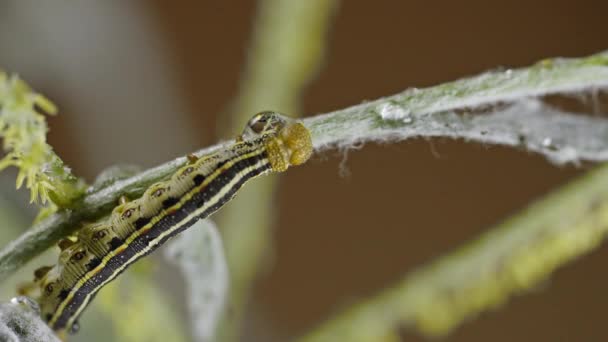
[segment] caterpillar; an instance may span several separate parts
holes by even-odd
[[[59,336],[65,336],[66,332],[75,333],[79,328],[78,320],[84,310],[99,291],[135,261],[155,250],[173,236],[186,229],[200,219],[208,217],[233,198],[244,183],[255,177],[273,172],[283,172],[290,166],[305,163],[313,152],[310,133],[303,124],[275,112],[267,111],[256,114],[247,124],[241,135],[228,147],[217,152],[199,158],[189,157],[189,162],[167,179],[150,186],[141,197],[132,201],[124,200],[114,208],[109,216],[96,223],[85,225],[75,233],[75,239],[63,239],[57,244],[61,250],[57,265],[41,267],[34,272],[34,286],[38,293],[35,299],[39,305],[42,318]]]

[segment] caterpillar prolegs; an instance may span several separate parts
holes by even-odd
[[[241,186],[250,179],[267,173],[285,171],[289,166],[302,164],[310,157],[312,150],[310,133],[301,123],[274,112],[261,112],[253,117],[233,144],[222,150],[199,158],[189,158],[190,162],[177,171],[168,179],[150,186],[140,198],[119,204],[108,217],[97,223],[86,225],[77,232],[75,239],[65,239],[59,242],[60,252],[58,263],[54,266],[41,267],[35,273],[35,288],[39,294],[35,299],[39,304],[42,317],[54,331],[60,335],[78,330],[77,320],[98,291],[122,272],[132,263],[153,251],[173,236],[186,229],[198,220],[209,216],[234,197]]]

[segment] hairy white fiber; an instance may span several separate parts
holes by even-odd
[[[411,89],[399,94],[334,112],[305,119],[305,123],[312,133],[315,149],[319,151],[334,147],[348,149],[368,141],[391,142],[417,137],[443,137],[458,138],[488,144],[508,145],[542,154],[556,164],[571,162],[575,163],[581,160],[603,161],[608,159],[608,119],[596,116],[577,114],[561,110],[544,103],[541,97],[554,94],[575,95],[590,93],[594,94],[608,88],[608,51],[583,59],[559,59],[543,61],[532,67],[518,70],[492,71],[474,77],[424,89]]]
[[[199,342],[210,342],[215,340],[216,327],[225,307],[229,282],[228,270],[224,254],[222,239],[214,223],[209,220],[200,220],[189,229],[183,232],[170,242],[164,255],[175,264],[180,267],[188,288],[188,293],[187,297],[194,336]]]
[[[5,342],[59,342],[59,340],[48,326],[43,322],[39,316],[39,312],[33,307],[38,305],[25,297],[17,297],[7,303],[0,303],[0,341]]]

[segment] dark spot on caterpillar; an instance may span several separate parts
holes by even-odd
[[[49,295],[52,293],[54,288],[53,289],[53,285],[54,284],[50,283],[46,285],[45,290],[46,294]]]
[[[228,160],[225,160],[220,162],[216,165],[216,169],[219,169],[226,164]]]
[[[193,172],[194,170],[194,168],[192,167],[188,167],[182,172],[182,176],[185,176]]]
[[[204,176],[201,174],[197,174],[193,179],[194,184],[197,186],[201,184],[205,180],[205,176]]]
[[[110,250],[113,250],[117,248],[123,244],[123,241],[119,238],[114,236],[108,244],[110,248]]]
[[[71,258],[72,261],[79,261],[83,259],[86,254],[87,253],[83,251],[79,251],[75,253]]]
[[[65,289],[62,289],[59,294],[58,297],[59,299],[64,300],[66,297],[67,299],[68,293],[69,295],[69,290]]]
[[[130,218],[135,210],[134,208],[129,208],[131,209],[127,209],[124,213],[123,211],[122,218],[125,219]]]
[[[101,259],[97,258],[94,258],[90,260],[90,261],[86,266],[89,271],[95,268],[101,263]]]
[[[49,313],[45,315],[45,319],[47,322],[51,320],[52,316],[52,315],[53,314]]]
[[[149,223],[151,219],[147,217],[141,217],[135,221],[135,228],[138,229],[142,228],[143,227]]]
[[[102,238],[106,236],[107,232],[106,229],[105,229],[98,231],[93,234],[93,238],[96,240],[102,239]]]
[[[169,208],[173,206],[180,201],[178,200],[180,199],[176,198],[170,197],[168,198],[162,202],[162,204],[165,209]]]

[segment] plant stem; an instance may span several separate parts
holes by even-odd
[[[544,134],[536,135],[525,131],[526,117],[508,116],[503,117],[497,113],[510,113],[499,108],[494,115],[495,121],[509,123],[494,129],[493,123],[482,120],[489,115],[458,115],[452,110],[490,105],[494,103],[514,102],[539,115],[547,114],[545,110],[530,110],[538,107],[525,102],[531,97],[564,93],[577,95],[584,91],[596,91],[608,88],[608,51],[590,57],[543,62],[528,68],[506,72],[492,72],[434,87],[406,92],[330,113],[305,119],[305,124],[310,128],[316,150],[320,151],[335,147],[348,148],[356,143],[372,141],[396,141],[418,136],[445,136],[489,143],[506,143],[531,149],[552,159],[557,149],[546,143]],[[170,175],[186,162],[186,158],[182,157],[87,194],[75,203],[74,210],[61,210],[36,224],[27,232],[0,251],[0,279],[4,279],[27,261],[48,248],[61,238],[75,231],[84,220],[92,221],[109,213],[123,194],[131,198],[138,198],[149,185]],[[556,118],[568,117],[575,126],[589,131],[577,131],[576,135],[567,129],[564,136],[554,136],[555,141],[563,140],[568,143],[556,148],[574,157],[566,160],[575,161],[579,159],[606,160],[607,137],[592,128],[606,125],[606,120],[571,114],[555,110]],[[541,120],[544,126],[554,126],[551,132],[558,133],[563,120]],[[225,147],[225,142],[202,150],[198,154],[208,153]],[[480,123],[493,130],[485,133],[473,126]],[[463,129],[453,130],[448,126],[452,124]],[[522,132],[526,134],[522,145],[520,137]],[[508,129],[520,129],[511,134]],[[585,141],[594,141],[591,146]],[[543,118],[532,115],[533,119]],[[413,122],[408,121],[411,114]],[[542,135],[543,140],[537,145]]]
[[[349,341],[377,341],[379,337],[401,328],[415,329],[428,336],[444,336],[466,319],[482,311],[502,305],[510,296],[532,289],[559,267],[598,247],[608,233],[608,166],[602,166],[544,198],[472,242],[418,270],[383,292],[354,306],[326,322],[300,341],[306,342],[342,340]]]

